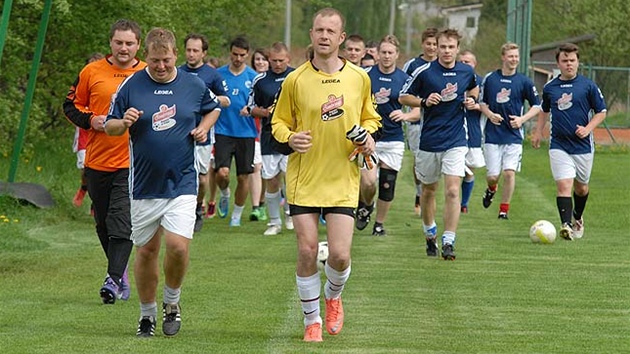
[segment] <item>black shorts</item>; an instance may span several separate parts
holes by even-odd
[[[354,208],[348,207],[311,207],[301,206],[290,204],[289,207],[290,214],[291,216],[303,214],[320,214],[324,216],[330,213],[348,215],[354,218],[355,214]]]
[[[214,170],[217,171],[221,168],[230,168],[232,163],[232,156],[234,156],[236,167],[236,175],[244,175],[254,173],[254,166],[255,138],[238,138],[217,134],[216,133],[214,146],[215,152],[214,156],[215,162]]]

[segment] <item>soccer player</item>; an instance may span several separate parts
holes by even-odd
[[[358,148],[365,157],[374,153],[375,144],[372,136],[380,127],[380,117],[374,108],[370,90],[370,81],[364,70],[339,57],[339,47],[345,38],[344,19],[340,12],[331,8],[324,8],[314,15],[310,36],[314,51],[314,58],[289,74],[282,85],[272,117],[272,129],[275,139],[281,143],[287,143],[295,152],[289,155],[287,171],[287,197],[296,232],[298,249],[296,280],[304,318],[305,332],[303,341],[314,342],[322,341],[322,321],[319,308],[321,282],[317,267],[318,237],[318,217],[322,212],[326,219],[329,256],[325,266],[327,280],[324,289],[326,307],[325,326],[328,334],[337,335],[342,329],[344,317],[341,295],[351,271],[351,248],[354,224],[354,210],[358,202],[360,173],[357,161],[349,161],[348,157]],[[350,130],[360,132],[360,137],[353,142],[345,137]]]
[[[379,49],[378,51],[379,42],[371,40],[367,42],[365,46],[366,54],[370,54],[375,62],[375,63],[371,65],[376,65],[377,62],[378,64],[379,58]]]
[[[377,111],[381,116],[383,128],[381,135],[376,143],[376,152],[379,158],[377,178],[377,169],[361,169],[361,184],[359,205],[356,214],[356,227],[360,230],[364,229],[370,221],[370,215],[374,207],[373,200],[378,187],[378,199],[376,203],[376,219],[372,231],[372,235],[379,236],[385,236],[386,232],[383,225],[393,200],[398,172],[402,165],[404,150],[404,137],[402,122],[411,122],[420,119],[419,108],[415,108],[409,112],[403,113],[402,106],[398,101],[399,93],[409,76],[395,66],[399,53],[399,41],[394,35],[386,35],[378,45],[380,59],[378,64],[366,69],[371,81],[371,90],[377,104]]]
[[[236,163],[237,185],[234,202],[234,208],[228,225],[235,227],[240,226],[242,213],[249,189],[248,176],[254,172],[253,168],[255,148],[255,139],[258,134],[254,121],[243,108],[247,103],[253,80],[257,74],[253,69],[246,65],[246,60],[249,54],[250,47],[248,41],[242,37],[238,37],[230,42],[230,64],[220,67],[218,71],[226,81],[229,91],[231,105],[222,111],[220,117],[215,126],[215,163],[216,181],[221,193],[218,211],[220,217],[225,218],[229,210],[230,191],[229,186],[230,180],[229,176],[233,156]]]
[[[559,47],[555,55],[560,74],[544,86],[542,97],[542,117],[538,119],[532,142],[534,148],[539,148],[543,128],[551,115],[551,124],[550,147],[549,154],[552,173],[557,189],[557,206],[562,226],[558,235],[568,240],[582,237],[584,233],[584,225],[583,214],[589,194],[589,183],[594,157],[593,130],[605,119],[607,111],[603,95],[595,83],[578,73],[579,63],[579,47],[572,43],[566,43]],[[573,190],[573,201],[570,195]]]
[[[180,66],[181,70],[188,72],[202,79],[206,85],[215,95],[219,101],[222,107],[228,107],[230,104],[227,85],[216,69],[204,64],[204,59],[207,54],[208,46],[208,42],[205,36],[195,33],[191,33],[186,36],[184,40],[186,59],[186,63]],[[199,232],[203,226],[203,208],[206,192],[210,185],[209,172],[212,170],[210,165],[213,158],[212,153],[214,141],[214,131],[212,127],[208,134],[208,138],[205,142],[197,144],[195,148],[198,156],[199,184],[199,190],[197,198],[196,216],[194,228],[194,232]],[[208,210],[214,201],[212,198],[208,203]]]
[[[257,131],[255,143],[254,162],[254,169],[253,173],[249,175],[249,192],[251,196],[252,210],[250,217],[250,221],[266,221],[267,217],[264,194],[266,189],[264,183],[261,172],[263,166],[260,137],[262,125],[262,118],[251,113],[248,110],[249,100],[247,105],[242,108],[241,115],[251,115],[254,119]],[[258,74],[267,72],[269,69],[269,50],[262,48],[254,49],[251,59],[251,66]],[[251,97],[251,89],[250,94]]]
[[[437,33],[438,59],[423,65],[414,71],[414,75],[409,79],[401,91],[399,101],[405,105],[424,108],[423,121],[419,150],[416,156],[415,170],[422,183],[421,203],[424,234],[426,239],[426,255],[431,256],[438,256],[435,197],[441,175],[443,174],[445,186],[444,221],[444,231],[441,238],[442,244],[442,257],[446,260],[455,260],[454,246],[460,213],[460,188],[465,169],[465,156],[468,151],[464,109],[474,109],[479,91],[474,71],[470,66],[456,61],[461,37],[455,29],[447,29]]]
[[[361,60],[366,53],[365,44],[363,37],[358,34],[352,34],[345,39],[344,46],[344,55],[345,59],[349,61],[355,65],[360,66],[361,64]]]
[[[162,332],[168,337],[177,334],[181,325],[180,293],[188,263],[189,245],[193,232],[198,189],[195,147],[195,141],[203,142],[207,139],[210,128],[218,118],[220,109],[218,100],[201,79],[176,68],[177,55],[176,42],[173,32],[156,27],[147,34],[144,53],[148,65],[147,69],[136,73],[123,82],[117,92],[105,125],[106,132],[111,135],[122,136],[128,132],[130,149],[132,159],[130,184],[131,196],[131,220],[133,227],[132,239],[136,247],[134,271],[140,302],[140,317],[136,336],[149,337],[154,336],[157,314],[156,292],[159,279],[159,258],[162,235],[166,244],[164,264],[165,279],[162,308],[163,314]]]
[[[466,169],[465,176],[462,182],[461,213],[468,213],[468,203],[470,199],[474,185],[474,170],[485,166],[485,162],[482,147],[482,128],[481,113],[477,104],[474,109],[466,111],[466,119],[468,138],[468,151],[466,155]],[[465,50],[460,53],[459,58],[462,63],[469,65],[474,69],[478,63],[475,54],[469,50]],[[482,82],[482,77],[475,74],[477,82]]]
[[[112,97],[121,82],[136,71],[143,69],[147,65],[136,57],[141,38],[141,30],[137,23],[129,20],[119,20],[112,25],[109,33],[111,54],[87,65],[82,69],[77,80],[75,94],[67,97],[64,103],[64,111],[67,118],[77,126],[89,131],[88,143],[86,148],[85,173],[89,195],[93,203],[97,235],[107,258],[107,274],[99,293],[104,304],[114,304],[117,299],[128,300],[130,292],[126,268],[133,244],[130,239],[131,229],[128,181],[129,177],[129,149],[127,136],[113,137],[105,134],[103,127]]]
[[[540,112],[540,103],[537,91],[531,79],[524,75],[516,72],[520,60],[518,44],[512,43],[506,43],[501,48],[502,68],[486,75],[483,80],[479,105],[482,113],[488,118],[485,127],[484,153],[487,170],[486,180],[488,185],[482,201],[484,208],[489,208],[496,192],[502,170],[503,182],[503,188],[498,218],[507,220],[511,200],[515,187],[515,175],[520,169],[522,154],[522,142],[524,137],[522,125]],[[529,104],[529,109],[524,115],[524,104],[526,100]]]
[[[438,30],[435,28],[426,28],[421,35],[421,39],[422,53],[417,57],[411,59],[405,63],[402,70],[408,75],[412,76],[415,70],[428,62],[431,62],[437,59],[437,36]],[[419,149],[420,140],[420,136],[422,129],[422,120],[418,120],[407,125],[406,134],[407,142],[414,159],[414,165],[415,167],[416,155]],[[416,215],[421,216],[420,200],[422,193],[422,184],[416,174],[414,168],[414,180],[416,187],[416,191],[414,211]]]
[[[364,68],[370,67],[376,65],[376,62],[374,58],[371,54],[367,53],[366,53],[360,62],[360,66]]]
[[[267,236],[280,234],[282,228],[282,222],[280,216],[281,187],[284,173],[286,172],[288,157],[273,150],[271,143],[271,132],[270,115],[276,95],[286,77],[294,68],[289,67],[290,57],[287,46],[279,41],[271,45],[269,53],[269,60],[271,68],[266,72],[260,74],[255,78],[249,100],[248,107],[252,116],[261,117],[261,123],[260,148],[262,156],[262,176],[266,185],[265,198],[269,213],[269,222],[268,227],[263,233]],[[292,217],[288,215],[288,204],[284,203],[286,209],[285,226],[289,231],[293,229]]]

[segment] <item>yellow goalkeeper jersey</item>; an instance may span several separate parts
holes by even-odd
[[[356,161],[351,162],[347,159],[355,147],[346,137],[346,132],[356,125],[362,126],[370,133],[377,131],[381,125],[380,116],[376,111],[372,97],[370,79],[364,70],[346,61],[342,69],[333,74],[323,73],[313,66],[311,62],[307,62],[288,75],[282,85],[273,111],[272,124],[272,134],[281,143],[287,142],[291,134],[302,131],[311,131],[313,147],[305,153],[293,153],[289,155],[286,179],[287,199],[290,204],[311,207],[349,207],[356,208],[358,203],[360,176],[359,167]]]

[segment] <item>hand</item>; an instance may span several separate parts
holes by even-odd
[[[491,122],[492,123],[496,125],[501,125],[501,122],[504,120],[502,116],[498,114],[492,112],[490,116],[488,116],[488,118]]]
[[[536,149],[540,148],[540,143],[542,139],[542,133],[538,132],[538,130],[537,129],[532,132],[531,142],[532,146],[532,147]]]
[[[312,141],[311,130],[307,131],[302,131],[294,134],[290,136],[288,143],[291,148],[295,151],[299,153],[304,153],[308,151],[312,146]]]
[[[427,98],[425,101],[425,106],[428,107],[433,106],[439,104],[442,100],[441,95],[437,93],[431,93]]]
[[[405,121],[406,119],[406,115],[399,109],[393,111],[389,114],[389,118],[394,122]]]
[[[97,131],[104,131],[104,127],[103,127],[107,116],[105,115],[96,115],[98,116],[93,116],[91,120],[90,121],[91,128]]]
[[[248,116],[250,115],[248,109],[247,111],[247,106],[244,106],[239,112],[240,116]]]
[[[464,105],[467,110],[479,110],[479,107],[476,101],[471,97],[466,97],[464,101]]]
[[[140,117],[143,113],[144,112],[133,107],[131,107],[124,113],[123,118],[123,123],[126,128],[128,128],[136,122]]]
[[[206,142],[207,141],[208,131],[200,127],[197,127],[193,129],[190,133],[197,142],[202,143]]]
[[[590,135],[590,131],[585,127],[583,126],[577,125],[577,130],[576,128],[575,134],[582,139],[583,139],[589,136]]]
[[[513,115],[509,115],[510,121],[510,125],[512,128],[517,129],[521,128],[523,122],[522,121],[522,117]]]

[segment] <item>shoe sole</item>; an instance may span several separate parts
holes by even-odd
[[[559,236],[564,239],[569,241],[573,241],[573,238],[570,231],[562,229],[561,229],[559,233]]]
[[[109,289],[105,288],[101,288],[100,291],[100,296],[104,304],[115,304],[116,300],[116,295]]]

